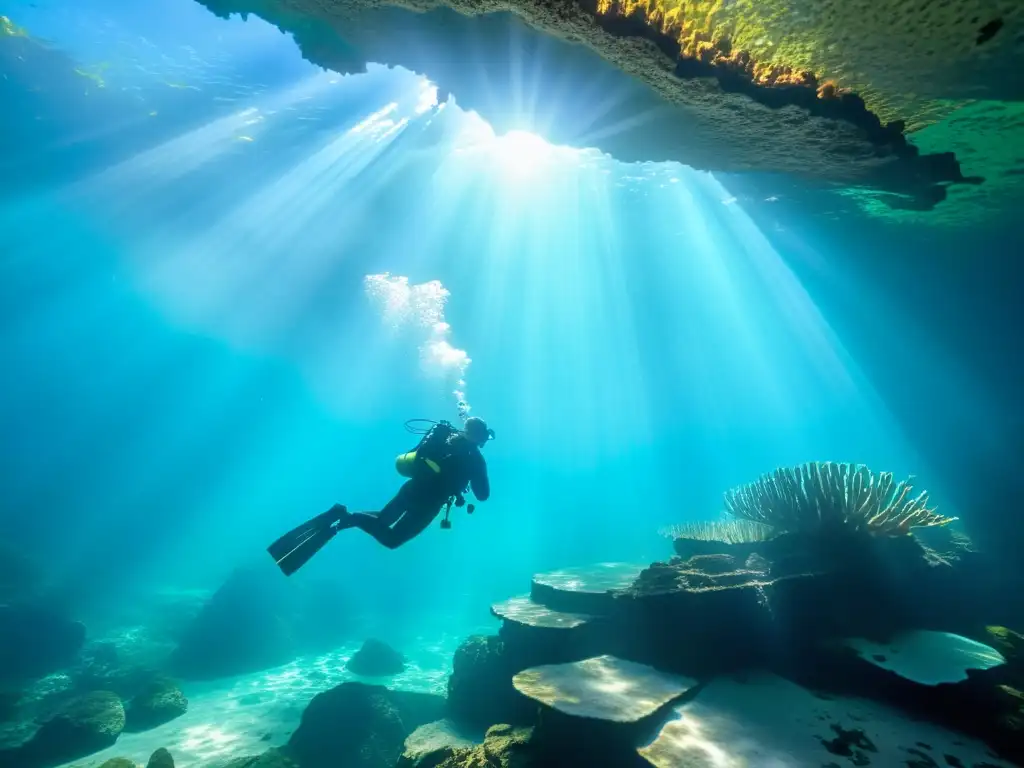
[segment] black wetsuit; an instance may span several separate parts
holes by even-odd
[[[434,520],[451,497],[465,492],[468,487],[479,501],[486,501],[490,491],[486,463],[481,451],[462,434],[456,432],[445,441],[446,455],[439,462],[441,470],[437,475],[409,480],[403,485],[395,496],[381,511],[355,513],[351,515],[350,524],[365,531],[386,547],[394,549],[416,537]]]

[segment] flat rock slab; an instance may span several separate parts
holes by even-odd
[[[924,721],[920,721],[880,703],[864,699],[837,697],[824,700],[805,688],[769,674],[743,680],[722,679],[711,682],[693,699],[677,706],[652,742],[637,751],[654,768],[784,768],[863,765],[875,768],[958,765],[1009,768],[1011,763],[992,757],[987,746],[978,740]]]
[[[482,742],[470,738],[460,730],[450,720],[444,719],[421,725],[405,739],[403,759],[414,764],[427,755],[448,748],[471,748]]]
[[[933,686],[945,683],[956,683],[967,679],[967,670],[984,670],[1003,664],[1007,661],[996,649],[965,637],[949,633],[933,631],[911,631],[896,636],[889,643],[878,643],[860,638],[848,639],[843,643],[853,650],[867,662],[921,685]]]
[[[568,715],[619,723],[633,723],[651,715],[667,703],[680,696],[696,685],[696,681],[680,676],[661,672],[651,667],[605,655],[571,663],[539,666],[525,670],[514,676],[513,684],[520,693],[544,705]]]
[[[611,612],[614,592],[630,586],[644,569],[646,564],[620,563],[599,563],[593,565],[559,570],[534,576],[531,591],[531,599],[535,602],[558,611],[595,615],[604,615]]]
[[[560,612],[534,602],[527,596],[521,596],[493,605],[490,610],[495,617],[519,625],[544,629],[572,629],[582,626],[592,619],[590,615]]]

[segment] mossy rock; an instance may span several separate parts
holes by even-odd
[[[187,711],[188,701],[176,684],[168,680],[159,680],[150,684],[129,703],[126,714],[126,730],[133,732],[149,730],[172,720],[182,715]]]
[[[1024,692],[1007,685],[999,685],[998,690],[998,695],[1001,703],[1002,713],[999,718],[1000,725],[1011,731],[1024,733]]]
[[[53,765],[83,757],[113,745],[123,730],[125,723],[125,712],[119,696],[111,692],[101,691],[76,697],[68,702],[43,724],[30,741],[20,749],[20,766]]]
[[[346,669],[357,675],[369,677],[387,677],[397,675],[405,669],[406,663],[404,656],[398,651],[380,640],[371,638],[364,642],[363,646],[353,655],[346,665]]]
[[[314,696],[303,713],[300,724],[282,751],[304,768],[381,768],[394,766],[402,753],[405,739],[419,726],[439,719],[444,713],[446,703],[444,697],[428,694],[391,690],[386,687],[355,682],[347,682]],[[253,766],[263,768],[262,762]]]
[[[517,728],[504,724],[498,724],[488,729],[483,744],[466,747],[443,746],[433,751],[415,757],[405,754],[398,763],[396,768],[529,768],[535,764],[532,746],[533,728]]]
[[[1005,658],[1009,664],[1017,665],[1024,662],[1024,635],[1001,626],[990,626],[986,628],[990,641],[994,646]]]

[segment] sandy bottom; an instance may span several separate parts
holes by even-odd
[[[357,642],[325,655],[299,659],[287,665],[258,673],[199,684],[184,684],[182,688],[189,701],[188,713],[170,723],[142,733],[124,733],[113,747],[64,765],[76,768],[95,768],[112,757],[124,757],[143,765],[157,748],[164,747],[171,752],[177,768],[203,768],[237,757],[260,754],[271,747],[284,744],[299,724],[302,713],[314,695],[346,681],[359,680],[364,682],[385,684],[392,688],[411,691],[444,694],[454,652],[466,635],[461,633],[457,636],[421,637],[408,646],[415,649],[404,672],[391,678],[367,678],[354,675],[343,668],[362,643]]]
[[[878,768],[928,768],[961,765],[967,768],[1012,768],[1012,764],[996,758],[985,744],[928,722],[916,720],[899,711],[873,701],[849,698],[822,698],[793,683],[771,675],[762,675],[742,681],[727,679],[713,681],[691,701],[677,707],[653,742],[639,751],[655,768],[844,768],[869,765]],[[824,742],[831,742],[839,735],[834,725],[846,731],[860,730],[866,739],[850,745],[847,755],[828,750]]]

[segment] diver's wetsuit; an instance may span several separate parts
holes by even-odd
[[[465,491],[467,484],[479,501],[487,501],[490,489],[485,459],[477,446],[459,432],[447,439],[447,447],[452,452],[440,462],[441,472],[435,477],[408,480],[400,489],[393,499],[379,512],[352,513],[347,524],[365,531],[386,547],[394,549],[416,537],[435,519],[450,497]]]

